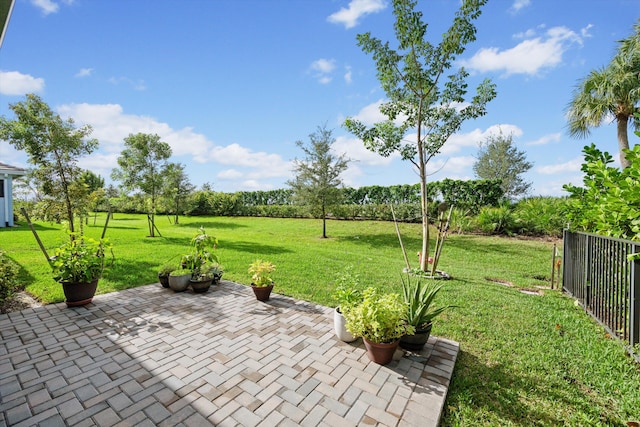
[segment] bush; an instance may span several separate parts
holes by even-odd
[[[0,303],[2,303],[15,292],[17,288],[16,279],[18,272],[18,266],[7,256],[5,252],[0,251]]]
[[[516,223],[511,206],[507,204],[503,204],[502,206],[496,208],[492,207],[485,207],[481,209],[477,217],[478,225],[483,233],[490,234],[513,234],[516,230]]]

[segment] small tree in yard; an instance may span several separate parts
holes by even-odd
[[[169,163],[166,168],[164,185],[163,190],[163,195],[167,200],[169,207],[169,211],[174,213],[174,223],[178,225],[179,219],[179,214],[183,209],[187,196],[194,191],[195,187],[189,180],[189,178],[185,171],[185,165],[178,163]]]
[[[486,104],[496,96],[495,85],[488,80],[482,82],[470,102],[466,101],[468,73],[462,68],[445,77],[445,72],[450,69],[457,56],[463,53],[467,44],[475,40],[476,29],[473,23],[479,16],[486,0],[463,0],[451,26],[444,34],[441,42],[435,46],[426,40],[427,24],[422,22],[422,13],[414,10],[417,4],[415,0],[393,0],[394,14],[396,18],[395,31],[398,43],[397,50],[366,33],[357,35],[358,44],[365,53],[372,54],[378,73],[378,78],[389,100],[379,108],[388,119],[369,127],[359,121],[349,117],[345,122],[345,127],[364,142],[366,148],[385,157],[397,152],[417,169],[420,185],[423,236],[420,269],[426,272],[429,255],[429,232],[427,188],[427,164],[440,150],[452,134],[458,131],[465,120],[486,115]],[[408,141],[405,137],[410,130],[415,132]]]
[[[330,151],[335,140],[331,130],[319,126],[317,131],[309,136],[310,142],[307,146],[301,141],[297,141],[296,145],[302,149],[306,156],[305,160],[294,160],[294,171],[296,179],[286,183],[291,186],[294,193],[294,199],[300,203],[308,206],[313,216],[323,220],[323,228],[322,237],[326,239],[326,220],[328,207],[340,204],[342,193],[339,188],[343,185],[339,175],[347,169],[349,160],[344,155],[336,156]]]
[[[163,175],[167,166],[167,161],[172,153],[170,146],[166,142],[160,141],[159,135],[139,133],[130,135],[124,139],[125,147],[117,161],[120,168],[112,170],[112,178],[122,182],[124,187],[128,190],[138,189],[149,197],[149,222],[150,237],[155,237],[155,222],[156,204],[165,180]]]
[[[506,197],[511,198],[515,198],[526,195],[530,189],[531,183],[525,182],[521,175],[531,169],[533,164],[526,160],[526,153],[517,149],[513,143],[513,135],[506,136],[501,133],[498,135],[489,135],[480,146],[479,154],[477,160],[473,166],[474,173],[479,178],[487,180],[500,180],[502,189]]]
[[[32,172],[38,191],[44,196],[41,203],[52,216],[61,216],[68,221],[69,231],[75,233],[75,215],[82,211],[87,199],[87,189],[80,181],[82,170],[77,164],[79,158],[93,152],[98,146],[97,139],[87,139],[92,130],[88,125],[77,128],[72,118],[65,121],[52,111],[49,106],[36,95],[28,93],[26,100],[9,106],[17,116],[13,121],[0,116],[0,139],[8,141],[19,150],[25,150],[28,156],[28,161],[35,166]]]

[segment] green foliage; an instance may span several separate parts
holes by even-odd
[[[325,127],[318,127],[317,131],[309,136],[310,141],[307,146],[301,141],[297,141],[296,145],[302,149],[306,156],[304,160],[294,160],[294,169],[295,179],[287,182],[293,191],[294,199],[300,204],[308,207],[313,217],[323,219],[323,228],[322,237],[326,239],[326,221],[328,210],[331,206],[338,205],[342,199],[342,193],[340,189],[342,182],[339,176],[347,169],[349,161],[344,155],[336,156],[330,152],[335,141],[330,130]]]
[[[592,144],[583,149],[585,159],[581,169],[584,173],[583,188],[565,184],[564,189],[570,193],[571,202],[568,207],[568,216],[571,228],[624,239],[640,240],[640,145],[635,145],[633,149],[624,151],[626,158],[629,162],[629,167],[623,169],[607,166],[614,161],[608,152],[601,152]]]
[[[485,207],[481,209],[477,217],[477,224],[481,231],[486,234],[514,234],[516,223],[513,213],[513,206],[508,203],[504,203],[498,207]]]
[[[98,141],[94,139],[86,139],[92,130],[90,126],[76,128],[73,119],[63,121],[58,114],[54,113],[47,104],[34,94],[27,94],[26,100],[9,106],[16,116],[15,121],[0,117],[0,140],[6,140],[17,149],[26,151],[29,163],[35,166],[30,173],[43,199],[39,207],[43,217],[67,219],[70,231],[75,232],[75,214],[84,210],[84,206],[87,201],[87,188],[80,180],[82,169],[77,166],[78,159],[93,152],[98,146]]]
[[[473,167],[474,172],[478,178],[489,180],[495,180],[501,182],[501,187],[505,197],[512,199],[520,198],[529,192],[531,184],[524,181],[522,175],[532,168],[533,164],[527,161],[525,152],[517,149],[514,144],[512,134],[506,136],[501,133],[497,135],[489,135],[481,145],[477,159]]]
[[[407,324],[405,317],[407,310],[406,304],[402,300],[398,293],[385,293],[376,288],[369,287],[362,292],[362,300],[359,304],[352,306],[348,309],[343,311],[346,321],[346,329],[356,337],[363,337],[374,343],[387,343],[395,341],[406,334],[412,334],[416,331],[413,326]]]
[[[337,305],[341,312],[348,311],[354,306],[362,302],[362,293],[360,289],[361,285],[360,280],[360,274],[354,271],[354,266],[352,265],[346,267],[341,275],[336,279],[335,286],[334,298],[337,302]]]
[[[184,213],[184,207],[187,198],[193,191],[195,187],[189,180],[188,176],[185,171],[185,165],[178,163],[168,163],[164,172],[164,179],[162,192],[166,205],[166,212],[174,214],[174,221],[177,225],[179,221],[179,215]]]
[[[261,287],[267,286],[273,283],[274,281],[271,275],[275,271],[276,267],[273,263],[268,261],[264,261],[258,259],[251,263],[249,267],[248,272],[251,276],[252,284],[256,286]]]
[[[569,202],[568,198],[564,197],[533,197],[518,201],[514,208],[513,213],[517,227],[514,231],[519,234],[533,236],[545,236],[562,237],[562,231],[567,225],[567,218],[566,213]]]
[[[453,180],[447,178],[439,182],[434,183],[434,189],[438,191],[442,196],[442,200],[447,204],[467,211],[472,214],[477,214],[480,208],[484,206],[497,206],[502,201],[505,194],[500,180],[494,179],[470,180]]]
[[[380,106],[380,111],[387,119],[370,127],[361,121],[351,118],[345,119],[344,127],[362,140],[366,148],[385,157],[397,153],[417,168],[420,181],[423,230],[422,254],[428,255],[430,242],[428,219],[427,164],[439,152],[450,136],[459,130],[463,122],[486,114],[486,104],[496,96],[495,86],[487,78],[477,87],[476,94],[470,100],[466,99],[468,85],[466,81],[469,75],[463,67],[445,77],[456,59],[476,37],[476,28],[473,23],[479,16],[486,0],[464,0],[448,30],[443,34],[441,43],[434,45],[427,40],[427,24],[422,21],[422,12],[416,10],[417,0],[393,0],[393,9],[396,20],[394,26],[398,50],[367,33],[357,35],[358,44],[365,53],[371,54],[376,64],[379,81],[389,100]],[[415,141],[404,138],[410,130],[416,133]],[[426,260],[419,267],[426,271]]]
[[[159,275],[168,276],[171,272],[175,271],[179,267],[174,263],[165,263],[159,268],[158,273]]]
[[[192,248],[191,252],[182,257],[182,265],[191,271],[193,278],[202,278],[210,275],[212,270],[211,267],[220,261],[214,251],[217,247],[218,241],[214,236],[208,235],[203,227],[200,227],[196,235],[192,238],[190,243]]]
[[[16,279],[19,271],[18,267],[8,256],[4,251],[0,250],[0,304],[3,302],[14,293],[17,287]]]
[[[620,162],[623,169],[631,166],[631,159],[625,156],[625,150],[629,150],[628,132],[629,120],[636,130],[640,128],[640,121],[634,118],[634,114],[639,110],[637,106],[640,101],[640,51],[640,23],[636,23],[633,32],[629,37],[619,42],[618,51],[607,66],[593,71],[578,84],[574,91],[572,100],[567,109],[567,114],[570,134],[579,137],[588,137],[591,128],[610,122],[610,118],[614,117],[617,124],[618,145],[620,150]]]
[[[436,284],[432,281],[423,281],[418,277],[407,274],[406,277],[401,275],[402,281],[402,293],[404,301],[407,307],[405,319],[409,325],[419,328],[425,327],[430,323],[438,316],[451,306],[444,306],[436,308],[432,307],[435,298],[442,287],[440,284]]]
[[[125,148],[121,153],[117,160],[119,167],[112,170],[112,179],[122,182],[125,189],[130,190],[138,189],[149,197],[148,209],[143,210],[150,214],[151,223],[149,229],[151,238],[155,236],[155,217],[157,200],[161,193],[164,182],[164,173],[168,165],[167,160],[171,155],[171,147],[166,142],[160,141],[159,135],[138,133],[134,135],[132,133],[124,139]]]
[[[54,256],[51,262],[54,280],[59,282],[74,283],[80,283],[89,282],[102,277],[105,265],[105,250],[111,250],[111,246],[108,240],[104,239],[99,240],[72,233],[70,241],[61,246],[56,248]]]

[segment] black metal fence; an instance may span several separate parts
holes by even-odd
[[[585,310],[605,326],[609,333],[618,337],[631,347],[640,344],[640,261],[628,261],[628,255],[640,252],[640,243],[585,233],[564,231],[563,242],[563,290],[579,300]]]

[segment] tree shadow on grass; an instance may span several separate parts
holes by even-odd
[[[345,242],[359,244],[377,248],[382,247],[399,247],[399,241],[397,235],[393,233],[386,233],[368,234],[358,233],[357,235],[336,237],[336,240],[342,243]],[[405,247],[410,246],[417,246],[421,245],[422,240],[421,236],[416,237],[403,235],[402,240]]]
[[[217,221],[207,220],[205,221],[195,221],[191,223],[184,224],[180,223],[176,225],[177,227],[198,229],[203,226],[206,230],[225,229],[232,229],[245,228],[248,226],[233,222],[223,222]],[[215,231],[211,234],[215,235]]]
[[[267,256],[270,255],[288,253],[292,253],[292,250],[279,246],[270,245],[246,241],[224,241],[224,249],[230,251],[235,251]]]

